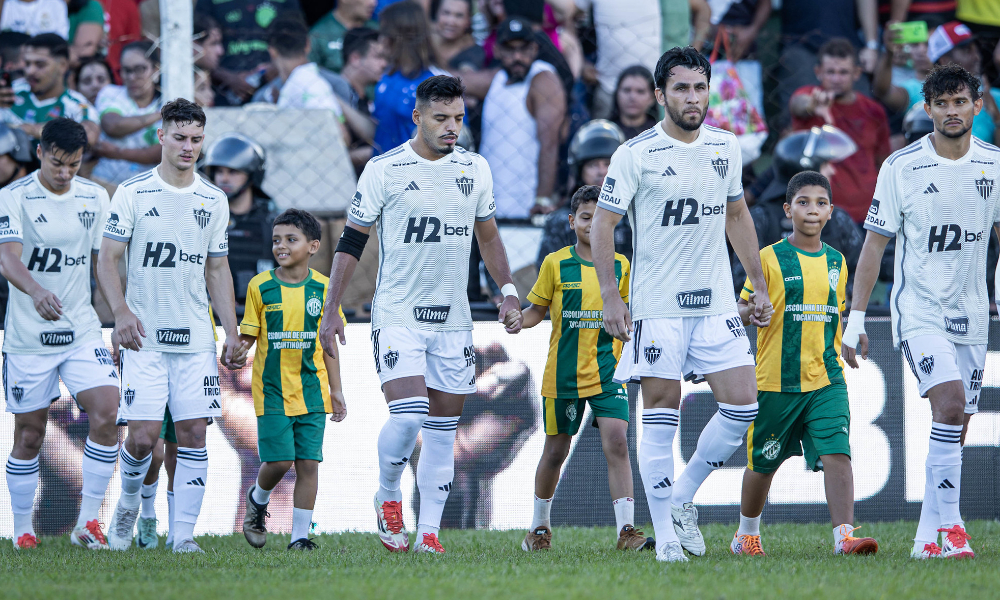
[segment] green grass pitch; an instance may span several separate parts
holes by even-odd
[[[134,598],[199,600],[213,598],[273,598],[284,600],[311,598],[445,598],[452,599],[525,598],[566,599],[593,598],[754,599],[803,598],[807,600],[857,598],[997,598],[1000,592],[1000,522],[969,522],[968,527],[977,559],[960,561],[914,561],[909,558],[914,522],[866,524],[860,532],[878,538],[881,552],[871,557],[833,557],[831,529],[826,524],[763,526],[764,559],[729,556],[728,547],[735,525],[706,525],[703,529],[709,548],[707,555],[685,564],[656,564],[652,552],[625,553],[614,550],[611,528],[555,528],[552,552],[527,554],[519,548],[524,531],[444,531],[447,556],[389,555],[373,534],[350,533],[318,536],[319,550],[311,553],[287,552],[288,535],[270,535],[265,549],[253,550],[240,535],[198,538],[207,554],[176,556],[164,550],[93,553],[70,546],[68,536],[42,539],[39,550],[17,553],[5,539],[0,547],[0,598]]]

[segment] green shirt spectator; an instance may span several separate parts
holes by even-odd
[[[308,59],[326,69],[339,73],[343,67],[344,61],[342,52],[344,36],[349,29],[360,27],[369,27],[377,30],[377,25],[371,18],[376,5],[376,0],[340,0],[336,8],[321,18],[310,31],[311,49]]]
[[[69,3],[69,35],[71,63],[76,64],[83,58],[91,57],[97,54],[105,34],[105,14],[102,4],[97,0],[75,0]]]

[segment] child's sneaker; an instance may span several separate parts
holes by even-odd
[[[157,523],[157,518],[143,518],[140,516],[137,521],[137,532],[134,540],[137,547],[144,549],[153,549],[158,546]]]
[[[262,548],[266,543],[266,533],[265,518],[270,515],[267,511],[267,504],[261,505],[257,504],[253,499],[252,492],[256,486],[252,486],[247,492],[246,501],[246,511],[243,524],[243,531],[246,539],[251,546],[257,548]]]
[[[730,550],[734,555],[767,556],[762,548],[760,535],[741,535],[737,533],[731,543]]]
[[[530,552],[532,551],[547,550],[551,549],[551,544],[552,534],[551,530],[543,526],[541,526],[533,530],[528,531],[521,545],[522,550]]]
[[[305,538],[301,538],[290,543],[287,548],[289,550],[295,550],[310,551],[318,549],[318,545],[310,539]]]

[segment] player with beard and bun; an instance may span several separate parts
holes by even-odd
[[[655,70],[656,100],[666,108],[667,118],[620,147],[612,157],[592,227],[593,260],[601,287],[606,331],[626,343],[614,377],[614,382],[640,381],[643,395],[643,434],[637,457],[657,541],[657,561],[687,561],[681,547],[697,557],[705,553],[705,542],[697,526],[697,511],[693,505],[694,494],[711,472],[721,467],[739,446],[757,411],[754,357],[733,296],[726,235],[744,267],[759,299],[749,320],[758,327],[767,327],[772,311],[761,266],[756,233],[743,196],[741,150],[734,134],[703,124],[708,105],[711,65],[696,49],[675,47],[662,55]],[[685,471],[674,481],[673,441],[679,422],[680,379],[708,380],[720,408],[705,427]],[[615,271],[613,229],[626,210],[634,231],[630,312],[621,296]]]
[[[13,542],[16,549],[36,548],[38,542],[32,523],[32,512],[39,479],[39,453],[46,431],[51,404],[60,398],[60,377],[88,418],[90,431],[84,446],[82,464],[82,497],[79,516],[71,535],[71,543],[91,549],[107,549],[107,541],[97,518],[115,465],[118,447],[115,417],[118,379],[110,353],[104,346],[98,317],[91,303],[90,278],[92,255],[99,248],[101,224],[110,204],[105,188],[77,176],[88,141],[84,126],[66,118],[56,118],[43,127],[37,152],[41,169],[0,190],[0,272],[11,284],[3,345],[3,380],[7,411],[14,414],[14,445],[5,467],[14,524]]]
[[[956,64],[934,68],[923,83],[924,109],[934,122],[934,131],[893,154],[883,163],[865,225],[868,231],[855,276],[853,304],[843,338],[842,354],[848,363],[855,366],[857,346],[863,359],[869,354],[864,325],[865,313],[878,273],[884,247],[896,235],[894,282],[890,301],[893,338],[918,381],[920,395],[929,399],[932,417],[925,470],[925,492],[912,555],[913,559],[975,557],[959,511],[963,445],[971,415],[976,413],[986,359],[989,307],[986,279],[986,258],[991,229],[1000,219],[1000,149],[971,136],[972,123],[983,104],[980,80]]]
[[[379,487],[374,500],[382,544],[393,553],[409,551],[409,540],[403,525],[400,480],[420,432],[423,440],[416,481],[420,497],[416,552],[445,553],[437,535],[454,474],[454,441],[466,394],[477,392],[471,315],[466,291],[472,236],[474,232],[485,264],[501,289],[500,319],[509,333],[519,332],[522,320],[517,294],[495,220],[492,175],[483,157],[456,147],[465,111],[461,80],[448,76],[433,76],[418,85],[412,118],[418,129],[416,137],[370,161],[361,176],[345,228],[334,257],[325,309],[335,312],[374,225],[378,230],[380,264],[372,314],[372,351],[390,414],[378,437]],[[319,332],[324,351],[334,353],[338,339],[345,344],[343,323],[336,319],[324,319]]]
[[[98,261],[98,280],[115,317],[114,340],[121,344],[121,418],[128,422],[128,435],[120,451],[122,490],[109,531],[109,547],[126,550],[132,541],[135,522],[139,512],[141,486],[150,465],[151,452],[160,434],[166,407],[170,410],[178,443],[174,493],[173,552],[202,552],[193,537],[208,477],[205,431],[209,417],[217,418],[221,415],[220,393],[213,324],[210,317],[208,295],[226,333],[222,362],[229,369],[239,368],[246,358],[246,347],[239,340],[235,314],[233,283],[227,259],[229,211],[226,194],[197,174],[195,167],[204,139],[205,114],[200,107],[182,98],[166,103],[161,111],[162,127],[158,132],[163,158],[158,166],[121,184],[113,197]],[[119,260],[128,247],[127,298],[123,294],[118,273]]]

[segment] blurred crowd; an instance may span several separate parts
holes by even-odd
[[[982,78],[985,104],[972,129],[975,136],[993,144],[1000,141],[1000,2],[993,0],[309,0],[195,0],[191,50],[195,66],[195,101],[206,107],[237,107],[263,102],[280,108],[332,111],[355,174],[372,158],[410,139],[416,86],[435,73],[460,75],[466,87],[466,126],[460,144],[485,156],[493,170],[498,219],[504,224],[542,231],[532,238],[533,270],[546,254],[575,241],[566,216],[569,195],[582,184],[601,185],[614,149],[662,119],[651,74],[662,51],[691,44],[712,58],[713,71],[708,123],[737,133],[744,153],[744,185],[762,247],[791,233],[781,207],[788,178],[808,168],[831,176],[836,210],[823,239],[845,254],[852,271],[864,239],[860,224],[869,208],[880,164],[893,151],[931,131],[922,111],[921,81],[935,64],[957,63]],[[161,65],[159,0],[3,0],[0,25],[0,186],[34,169],[33,142],[45,121],[64,115],[84,123],[92,142],[82,174],[113,190],[119,183],[157,163]],[[235,133],[209,142],[202,168],[231,198],[230,256],[239,291],[254,274],[271,266],[268,225],[274,209],[263,189],[267,153],[253,139]],[[892,272],[890,251],[873,302],[888,299]],[[616,231],[617,250],[631,257],[631,230],[625,218]],[[490,281],[473,276],[469,298],[486,302],[491,294]],[[734,282],[743,283],[742,269],[733,256]],[[997,241],[990,242],[995,265]],[[475,251],[471,271],[479,272]]]

